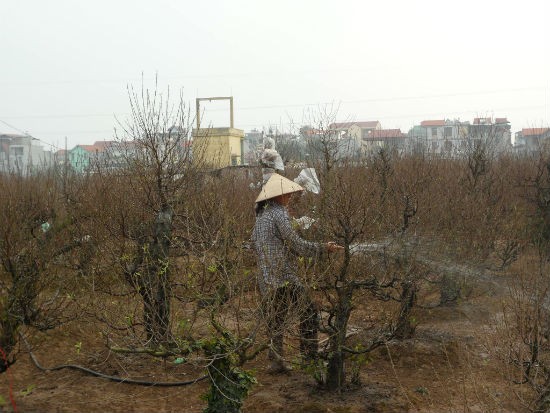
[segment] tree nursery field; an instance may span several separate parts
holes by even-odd
[[[495,154],[490,132],[474,138],[459,156],[432,156],[424,152],[406,154],[383,148],[362,158],[342,157],[324,118],[314,127],[321,132],[310,145],[307,166],[315,168],[322,191],[300,193],[288,209],[292,218],[307,217],[308,226],[292,225],[301,238],[324,243],[335,240],[343,249],[315,260],[296,254],[297,274],[320,314],[319,352],[307,359],[300,355],[297,324],[304,306],[297,299],[282,326],[287,332],[284,344],[285,360],[293,369],[282,375],[268,371],[271,332],[266,327],[270,309],[258,289],[258,264],[251,238],[255,222],[254,205],[263,175],[259,166],[208,169],[198,148],[187,145],[193,127],[185,107],[163,110],[163,102],[145,92],[130,96],[133,114],[109,156],[98,160],[83,174],[65,167],[27,176],[0,174],[0,409],[6,412],[261,412],[359,412],[550,411],[549,281],[550,233],[550,154],[545,150],[528,155]],[[300,171],[288,164],[283,174],[293,180]]]

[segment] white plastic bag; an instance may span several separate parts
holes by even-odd
[[[304,168],[300,173],[297,178],[294,179],[294,183],[295,182],[302,186],[307,190],[318,195],[320,191],[320,184],[318,179],[314,168]]]

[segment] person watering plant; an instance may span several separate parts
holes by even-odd
[[[297,256],[318,258],[332,252],[344,249],[334,242],[322,243],[307,241],[300,237],[292,227],[287,208],[293,194],[305,190],[302,186],[274,172],[262,188],[256,200],[256,221],[252,238],[258,258],[259,271],[258,281],[262,298],[262,308],[265,312],[267,325],[271,340],[269,353],[270,365],[268,369],[271,373],[286,373],[290,368],[284,363],[283,352],[284,325],[288,315],[289,308],[300,308],[300,350],[305,359],[316,359],[318,351],[317,333],[319,324],[318,312],[304,286],[297,275]]]

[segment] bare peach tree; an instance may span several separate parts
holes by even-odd
[[[503,315],[499,325],[499,332],[504,338],[505,346],[496,346],[505,365],[511,366],[508,377],[518,384],[527,385],[532,391],[531,395],[526,399],[529,409],[536,412],[546,412],[550,407],[550,324],[548,263],[550,255],[550,160],[547,150],[542,149],[537,155],[517,158],[517,182],[521,184],[522,192],[516,200],[516,207],[523,211],[521,222],[523,229],[522,233],[527,239],[526,245],[523,249],[515,275],[510,283],[508,300],[503,304]]]
[[[85,243],[77,235],[73,222],[67,215],[62,194],[61,182],[53,171],[27,177],[7,174],[0,176],[0,249],[0,288],[2,292],[0,300],[0,346],[6,354],[12,356],[6,360],[0,360],[0,372],[4,371],[16,358],[13,352],[21,334],[30,334],[55,328],[71,317],[65,310],[75,302],[72,294],[73,278],[66,274],[74,274],[73,268],[66,264],[68,255],[77,257],[81,246]]]
[[[457,262],[461,261],[473,266],[484,268],[503,270],[515,260],[521,247],[520,229],[516,226],[518,215],[515,203],[516,190],[513,184],[517,178],[511,175],[517,160],[506,150],[507,131],[493,125],[482,125],[482,129],[473,129],[464,136],[461,149],[449,157],[436,160],[438,181],[441,187],[434,192],[434,216],[437,220],[432,223],[432,231],[439,234],[441,252]],[[463,287],[466,280],[449,270],[440,277],[441,305],[454,305],[464,294]]]
[[[92,181],[96,192],[107,196],[105,205],[95,207],[103,238],[101,243],[109,246],[110,257],[106,255],[120,272],[127,285],[142,298],[142,320],[146,343],[153,347],[172,341],[171,333],[172,281],[174,264],[170,256],[173,246],[173,233],[175,216],[182,213],[181,205],[189,195],[190,181],[196,177],[197,163],[192,162],[191,147],[192,118],[190,111],[181,97],[173,106],[170,102],[169,89],[165,95],[156,88],[151,91],[142,86],[140,93],[129,87],[131,115],[127,121],[119,123],[121,129],[116,131],[116,141],[109,147],[101,161],[97,164]]]
[[[346,361],[349,357],[367,353],[391,339],[410,337],[415,327],[411,314],[415,304],[417,291],[427,269],[415,259],[415,242],[410,236],[419,207],[420,196],[431,172],[422,162],[409,162],[408,167],[396,172],[396,165],[406,161],[401,158],[398,148],[384,148],[374,155],[360,159],[342,148],[340,137],[329,126],[334,119],[326,120],[326,113],[321,113],[322,122],[309,122],[316,130],[309,148],[311,166],[316,168],[321,184],[321,193],[315,201],[314,213],[318,223],[318,235],[323,239],[337,239],[344,247],[342,259],[334,259],[322,268],[318,267],[313,283],[316,291],[320,292],[322,299],[321,309],[323,315],[322,332],[328,335],[323,356],[326,360],[326,372],[321,374],[323,383],[329,390],[340,390],[346,385]],[[364,331],[361,344],[355,347],[348,345],[349,327],[358,299],[365,303],[367,296],[373,300],[398,303],[391,317],[359,328]]]
[[[260,351],[254,347],[258,322],[255,316],[243,316],[255,311],[254,302],[248,299],[252,293],[250,271],[243,262],[249,254],[243,244],[251,227],[254,192],[247,187],[250,181],[246,175],[233,174],[233,170],[210,170],[204,166],[200,149],[192,147],[192,117],[181,96],[172,107],[168,96],[143,88],[139,94],[130,88],[129,93],[132,116],[125,123],[121,122],[116,139],[83,178],[81,186],[73,189],[74,205],[70,212],[75,216],[90,215],[90,222],[79,229],[98,246],[87,267],[85,280],[93,310],[90,315],[103,324],[102,332],[109,348],[117,354],[144,354],[184,363],[185,367],[206,369],[214,381],[227,376],[224,383],[212,382],[212,400],[221,400],[217,388],[229,395],[233,390],[244,396],[250,384],[244,371],[237,368]],[[226,369],[222,375],[212,373],[216,369]],[[243,383],[236,384],[242,372]]]

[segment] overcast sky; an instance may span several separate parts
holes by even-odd
[[[246,130],[272,126],[286,131],[291,125],[302,125],[306,114],[332,102],[338,109],[338,120],[379,120],[384,128],[400,128],[404,132],[424,119],[458,118],[471,121],[477,116],[509,117],[514,132],[523,128],[550,125],[550,0],[497,1],[391,0],[380,1],[264,0],[191,1],[177,0],[65,0],[0,0],[0,132],[17,133],[22,131],[62,149],[67,136],[68,147],[112,139],[117,118],[123,120],[129,115],[128,86],[141,87],[142,74],[147,87],[153,87],[157,73],[162,92],[169,86],[175,98],[182,87],[184,98],[194,109],[195,97],[234,96],[235,108],[235,127]],[[206,120],[216,126],[229,126],[229,111],[227,102],[205,103]]]

